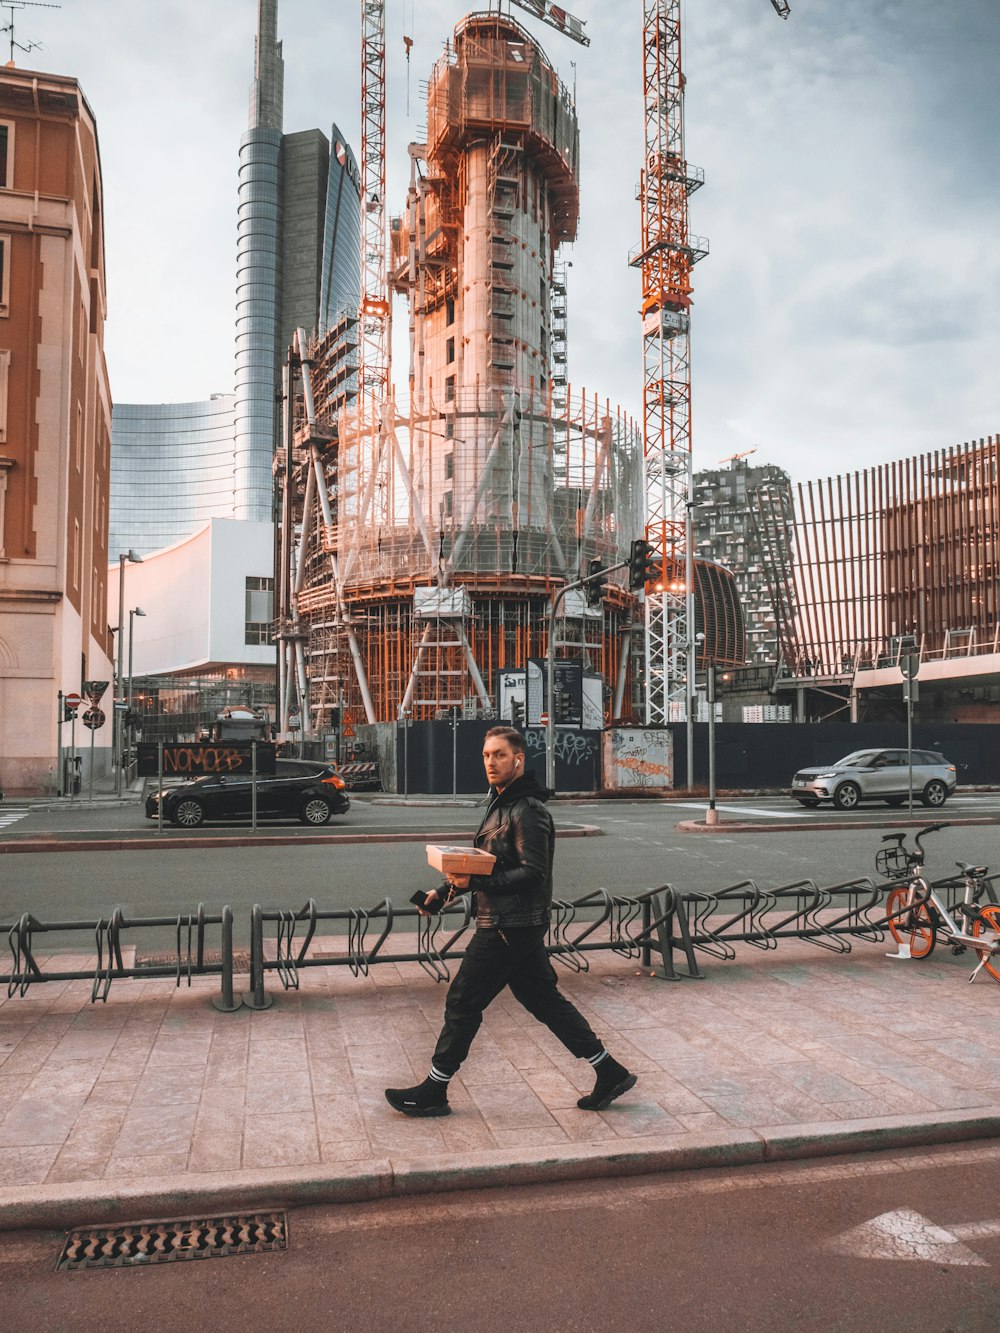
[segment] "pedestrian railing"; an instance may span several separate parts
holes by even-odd
[[[120,907],[98,921],[41,922],[27,912],[6,929],[13,966],[7,974],[0,974],[0,985],[6,984],[8,997],[25,995],[33,984],[55,981],[91,980],[91,1003],[105,1002],[113,981],[126,978],[156,979],[172,977],[179,988],[185,980],[190,987],[193,976],[219,975],[221,993],[211,1001],[218,1010],[229,1013],[241,1007],[241,1001],[234,998],[233,974],[233,913],[226,905],[218,915],[208,915],[200,904],[196,912],[186,915],[138,918],[128,918]],[[176,958],[166,963],[126,967],[123,960],[122,937],[124,932],[168,926],[176,930]],[[36,937],[57,933],[79,932],[94,938],[97,960],[95,968],[69,969],[58,967],[58,955],[50,955],[43,963],[38,960]],[[220,947],[217,961],[206,957],[206,929],[220,927]]]
[[[412,906],[396,907],[388,897],[370,908],[320,909],[312,898],[299,910],[252,908],[250,924],[250,991],[239,1000],[234,997],[233,914],[228,905],[217,915],[207,915],[202,904],[190,915],[128,918],[120,908],[96,922],[41,922],[27,912],[6,929],[14,966],[0,978],[9,996],[24,996],[33,984],[50,981],[91,980],[91,1002],[105,1001],[113,981],[126,978],[173,978],[177,987],[197,976],[220,976],[220,994],[211,1001],[222,1012],[270,1007],[265,978],[273,972],[284,990],[298,989],[303,968],[346,967],[357,978],[379,963],[418,963],[437,983],[450,981],[453,964],[465,956],[465,939],[473,925],[470,895],[464,895],[437,914],[425,917]],[[849,954],[854,939],[878,944],[888,926],[883,901],[896,882],[877,885],[865,876],[820,888],[812,879],[764,890],[749,878],[712,892],[680,891],[667,884],[632,895],[614,894],[601,887],[577,899],[553,901],[546,946],[552,961],[576,973],[588,971],[591,952],[608,951],[641,962],[642,967],[667,980],[703,979],[698,956],[724,961],[735,959],[738,944],[771,951],[784,939],[798,939],[837,954]],[[123,932],[168,926],[176,930],[176,952],[169,962],[125,967],[122,952]],[[54,932],[89,934],[96,945],[96,968],[59,969],[57,954],[38,962],[37,938]],[[319,925],[328,922],[344,947],[314,949]],[[220,951],[209,958],[205,948],[207,928],[220,928]],[[960,881],[950,877],[934,885],[944,893],[960,893]],[[273,945],[265,937],[273,925]]]
[[[297,912],[254,907],[251,918],[251,988],[243,1003],[261,1010],[273,1003],[266,990],[266,973],[274,972],[285,990],[298,988],[300,969],[311,967],[348,967],[354,976],[365,975],[375,963],[417,963],[436,981],[450,981],[452,963],[464,957],[463,939],[473,924],[470,895],[464,895],[434,916],[423,916],[413,907],[396,908],[388,898],[370,909],[355,908],[320,910],[312,898]],[[554,901],[546,948],[553,960],[576,972],[588,970],[587,952],[609,950],[635,959],[649,952],[650,931],[667,916],[671,890],[657,889],[633,897],[619,896],[600,888],[575,901]],[[309,953],[319,923],[331,923],[347,933],[344,951]],[[409,932],[400,950],[388,943],[396,926]],[[274,925],[273,958],[265,947],[265,927]],[[577,922],[578,912],[598,908],[596,917]]]

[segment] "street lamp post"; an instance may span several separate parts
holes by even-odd
[[[709,805],[706,814],[706,825],[712,826],[718,823],[718,812],[716,808],[716,772],[715,727],[716,671],[715,661],[710,658],[707,668],[708,737],[709,781]]]
[[[121,720],[122,710],[117,706],[118,700],[117,695],[121,692],[124,681],[123,670],[124,634],[125,562],[142,563],[142,556],[131,548],[126,552],[119,554],[119,585],[117,639],[117,671],[115,695],[113,699],[113,760],[116,776],[116,795],[121,796],[122,788],[121,736],[122,732]]]
[[[131,714],[133,693],[133,640],[134,618],[147,616],[145,612],[140,606],[129,610],[128,666],[126,702],[125,716],[130,718]]]
[[[692,510],[695,504],[692,492],[692,464],[689,458],[688,499],[685,505],[685,612],[686,634],[686,754],[687,790],[692,791],[694,787],[694,718],[696,651],[695,638],[693,533]]]

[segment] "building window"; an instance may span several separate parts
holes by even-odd
[[[273,578],[257,577],[247,577],[245,581],[245,645],[269,645],[273,643],[272,623],[273,619]]]
[[[449,452],[444,457],[444,476],[446,480],[452,480],[454,475],[454,452]]]
[[[12,185],[13,173],[14,123],[0,121],[0,188],[8,188]]]
[[[444,516],[449,518],[453,516],[453,494],[450,490],[444,493],[443,500],[443,510]]]
[[[454,323],[455,317],[455,302],[453,298],[447,298],[446,303],[446,325],[450,325]]]
[[[454,438],[454,422],[453,418],[447,418],[445,425],[445,437],[450,440]]]
[[[0,350],[0,443],[6,443],[7,437],[8,384],[11,354],[10,350]]]
[[[14,460],[7,457],[0,457],[0,561],[6,560],[4,545],[5,504],[8,472],[14,465]]]
[[[455,358],[455,337],[450,337],[446,343],[446,359],[448,363],[454,362]]]
[[[455,399],[455,376],[448,376],[445,381],[445,400],[452,403]]]
[[[74,590],[79,592],[81,579],[81,554],[80,525],[78,520],[74,518],[73,545],[72,552],[73,586]]]
[[[9,312],[9,288],[10,266],[10,255],[11,239],[9,235],[2,235],[0,239],[0,316],[7,316]]]

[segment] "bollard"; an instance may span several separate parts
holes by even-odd
[[[242,1003],[248,1008],[262,1010],[269,1008],[273,1003],[272,998],[266,994],[264,980],[263,935],[263,918],[262,909],[259,904],[254,904],[251,916],[251,988],[249,993],[242,996]]]
[[[222,912],[221,935],[221,959],[222,963],[221,982],[221,994],[212,1000],[213,1006],[220,1012],[234,1012],[242,1007],[242,1000],[234,999],[233,956],[233,914],[230,906],[224,905]]]

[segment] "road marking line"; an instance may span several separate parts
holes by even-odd
[[[810,817],[806,814],[801,812],[767,810],[749,807],[736,807],[721,805],[717,805],[716,810],[736,814],[753,815],[767,818],[780,819],[806,819]],[[708,810],[708,803],[681,802],[674,802],[674,806],[702,810]]]
[[[22,810],[21,812],[14,812],[0,813],[0,829],[6,828],[24,818],[31,812]]]
[[[828,1241],[827,1246],[839,1253],[853,1257],[872,1259],[891,1259],[903,1261],[925,1261],[956,1266],[988,1266],[986,1261],[962,1244],[960,1236],[992,1235],[1000,1232],[1000,1222],[964,1224],[950,1228],[939,1227],[913,1209],[903,1208],[882,1214]]]

